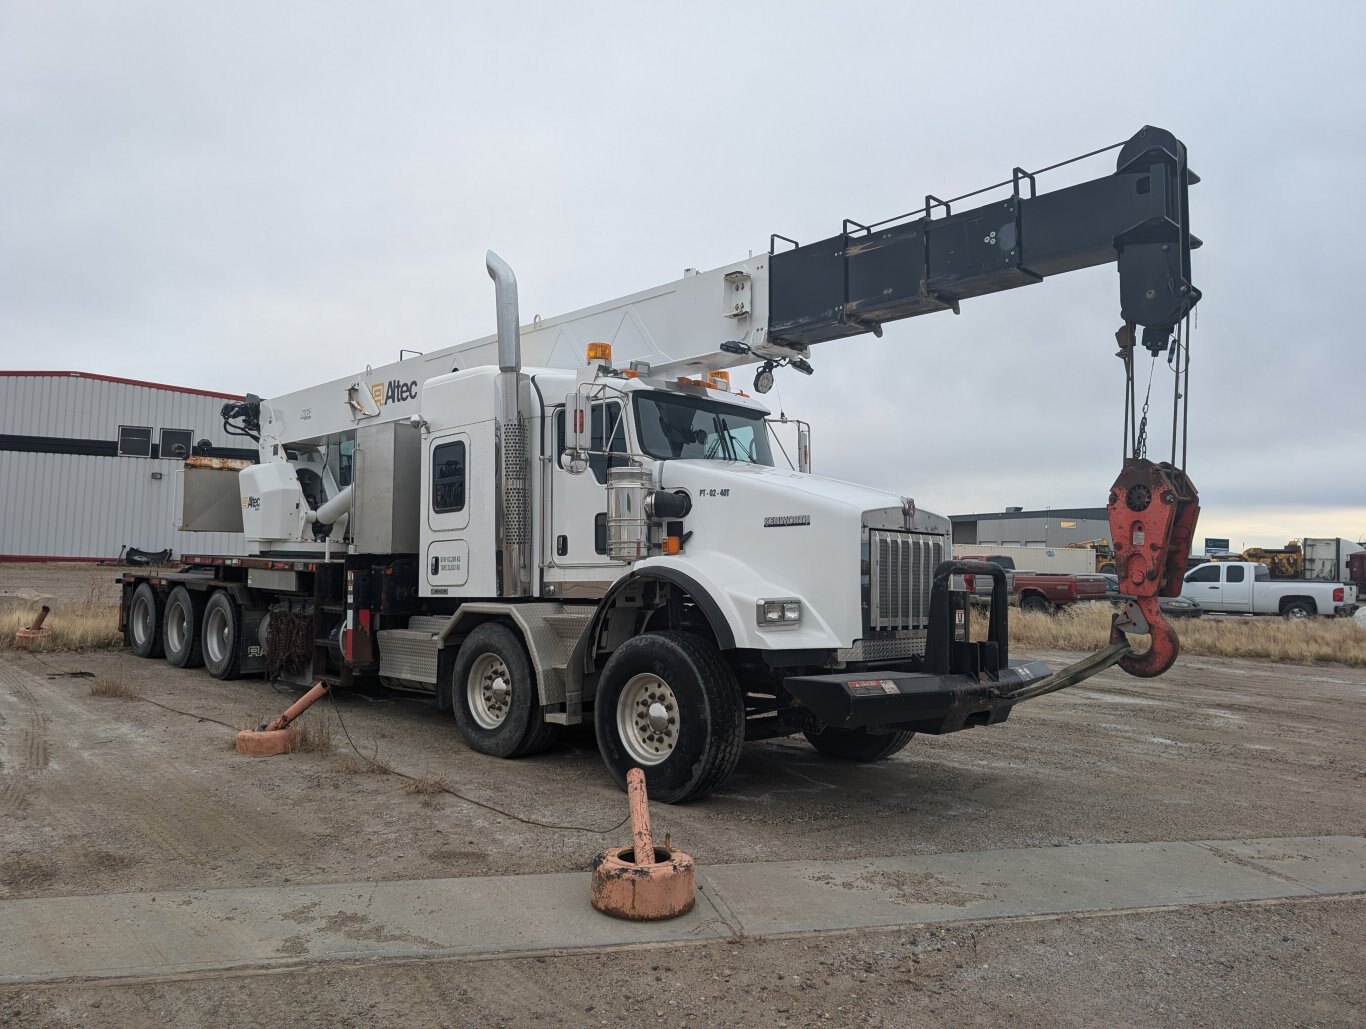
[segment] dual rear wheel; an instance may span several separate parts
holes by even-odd
[[[131,600],[125,631],[125,642],[136,656],[148,658],[164,657],[172,665],[183,668],[204,666],[216,679],[232,679],[240,676],[242,616],[241,608],[227,591],[216,590],[208,594],[177,585],[163,599],[149,582],[136,586]]]

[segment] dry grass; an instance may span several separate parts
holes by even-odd
[[[137,695],[119,679],[100,677],[93,680],[89,688],[90,696],[124,699],[137,699]]]
[[[290,752],[315,752],[322,755],[331,754],[332,746],[330,724],[326,716],[316,717],[306,715],[289,726],[292,733]]]
[[[445,792],[447,785],[446,775],[435,775],[407,776],[403,788],[403,793],[416,794],[428,795]]]
[[[1171,623],[1180,639],[1183,654],[1266,660],[1276,662],[1307,664],[1331,662],[1366,668],[1366,632],[1348,618],[1316,618],[1296,623],[1272,616],[1245,617],[1206,617],[1195,619],[1173,619]],[[1108,643],[1112,608],[1107,604],[1078,604],[1055,615],[1010,611],[1010,640],[1012,648],[1076,651],[1096,651]],[[985,639],[987,630],[985,614],[974,610],[972,630],[974,639]]]
[[[57,602],[42,627],[47,631],[28,648],[41,652],[73,651],[116,648],[122,644],[124,638],[118,628],[118,608],[98,599],[89,597],[78,601]],[[35,605],[32,610],[19,607],[9,609],[0,626],[0,651],[15,650],[15,634],[18,629],[28,627],[37,616],[39,608]]]
[[[393,770],[390,764],[379,756],[377,744],[370,756],[343,756],[334,765],[335,771],[344,774],[391,774]]]

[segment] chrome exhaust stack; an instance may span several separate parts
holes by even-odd
[[[520,349],[519,309],[516,277],[510,266],[490,249],[486,254],[486,268],[495,285],[496,297],[499,376],[496,385],[497,505],[496,518],[499,564],[499,594],[505,597],[526,596],[530,594],[529,478],[525,434],[519,411]]]

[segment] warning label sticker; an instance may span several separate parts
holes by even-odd
[[[894,681],[885,679],[875,680],[853,680],[848,683],[850,691],[858,695],[898,694],[899,691]]]

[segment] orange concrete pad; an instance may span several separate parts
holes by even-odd
[[[16,631],[15,644],[17,649],[31,649],[37,646],[38,642],[47,635],[47,630],[41,627],[31,628],[21,628]]]
[[[296,748],[297,732],[292,728],[265,731],[243,730],[236,735],[236,749],[238,753],[253,756],[271,756],[286,753]]]
[[[594,860],[589,900],[597,910],[615,917],[633,920],[657,920],[677,917],[692,910],[696,900],[696,869],[692,858],[685,853],[661,847],[654,847],[655,863],[641,866],[634,861],[634,846],[606,851]]]

